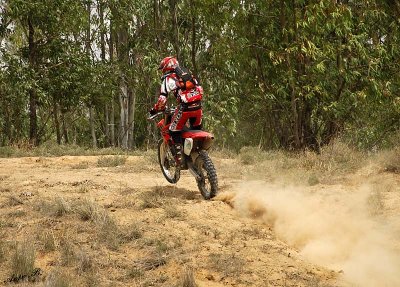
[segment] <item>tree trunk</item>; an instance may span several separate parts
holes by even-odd
[[[129,65],[128,44],[128,28],[125,22],[124,24],[118,26],[118,39],[117,48],[118,58],[120,73],[120,79],[119,83],[120,89],[119,95],[120,109],[120,129],[119,138],[120,144],[122,149],[128,149],[128,140],[129,118],[129,102],[128,87],[128,83],[125,71],[125,67]]]
[[[104,65],[106,62],[106,46],[105,33],[104,12],[104,4],[103,0],[98,0],[98,10],[100,21],[100,38],[101,60]],[[104,126],[105,142],[105,146],[109,147],[111,143],[110,136],[110,126],[109,115],[110,111],[109,104],[105,102],[104,111],[105,122]]]
[[[114,91],[111,91],[111,101],[110,106],[111,104],[110,119],[110,140],[111,146],[115,147],[115,113],[114,102],[115,98]],[[110,30],[109,47],[109,51],[110,63],[113,67],[114,63],[114,31],[113,22],[114,21],[110,20]]]
[[[172,38],[172,44],[174,48],[176,56],[178,60],[181,60],[180,48],[179,39],[179,27],[177,19],[177,0],[169,0],[170,8],[170,13],[172,17],[172,33],[173,37]]]
[[[4,119],[3,129],[3,133],[0,135],[2,136],[1,141],[1,146],[2,146],[6,145],[7,141],[9,144],[12,140],[11,125],[11,121],[10,114],[8,108],[8,107],[5,103],[5,101],[2,101],[2,111]],[[0,99],[1,97],[3,95],[0,95]]]
[[[58,106],[56,101],[54,97],[53,99],[53,112],[54,124],[56,132],[57,144],[61,145],[61,133],[59,120],[58,115]]]
[[[129,149],[133,149],[135,146],[134,137],[135,117],[136,100],[136,96],[131,86],[129,89],[129,134]]]
[[[128,117],[128,89],[125,78],[124,76],[121,76],[120,83],[120,92],[119,96],[120,104],[120,135],[119,139],[121,148],[126,149],[128,149],[128,124],[129,126]]]
[[[38,133],[37,105],[37,93],[33,87],[29,89],[29,110],[30,128],[29,137],[31,145],[35,146],[39,144]],[[29,63],[32,70],[35,71],[36,69],[36,45],[34,41],[34,37],[35,31],[32,22],[32,17],[30,14],[28,17],[28,31]]]
[[[98,3],[99,12],[100,24],[100,40],[101,58],[103,63],[105,63],[106,50],[105,45],[105,36],[104,27],[105,29],[104,20],[104,4],[102,0],[99,0]]]
[[[97,142],[95,130],[94,112],[94,110],[92,104],[89,108],[90,125],[91,129],[92,142],[92,146],[93,148],[97,148]]]
[[[114,97],[114,93],[113,95],[113,99],[111,103],[111,106],[110,125],[111,131],[110,129],[111,142],[111,146],[115,147],[115,114]]]
[[[86,32],[85,46],[86,54],[89,59],[91,58],[91,26],[90,28],[91,20],[91,0],[87,1],[87,8],[88,24]],[[97,148],[97,140],[95,130],[95,122],[93,109],[93,104],[90,98],[89,103],[89,118],[90,126],[92,141],[92,146],[93,148]]]
[[[65,113],[62,109],[61,111],[61,115],[62,127],[62,132],[65,144],[68,144],[69,142],[68,131],[65,118]]]
[[[195,0],[191,0],[192,19],[191,20],[191,30],[192,34],[191,41],[191,58],[193,69],[194,75],[196,75],[196,77],[200,77],[198,76],[198,72],[196,60],[196,17],[196,13]]]

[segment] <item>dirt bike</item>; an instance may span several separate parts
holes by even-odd
[[[211,199],[218,193],[218,183],[216,170],[212,161],[207,152],[207,150],[211,147],[214,137],[211,133],[201,130],[194,130],[187,126],[182,131],[183,149],[182,160],[178,166],[172,151],[173,141],[169,131],[169,127],[171,123],[172,116],[176,109],[172,107],[164,110],[148,117],[149,120],[155,120],[160,114],[164,116],[157,124],[162,136],[158,143],[158,160],[163,174],[169,183],[177,183],[180,178],[180,174],[181,170],[189,170],[191,174],[195,177],[199,189],[204,199]]]

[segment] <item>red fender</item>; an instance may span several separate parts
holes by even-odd
[[[210,133],[202,130],[190,130],[188,131],[184,131],[182,134],[182,138],[191,138],[195,139],[202,138],[207,138],[214,139],[214,138],[213,134]]]
[[[191,138],[194,140],[201,140],[203,141],[202,146],[203,149],[207,150],[211,147],[213,139],[214,139],[214,135],[208,132],[200,130],[188,130],[190,131],[185,131],[182,133],[182,137],[183,139],[187,138]]]

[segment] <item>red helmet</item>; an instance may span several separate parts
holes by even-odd
[[[170,72],[168,71],[173,71],[175,67],[179,64],[176,58],[171,56],[167,57],[165,57],[160,63],[159,69],[161,69],[163,73]]]

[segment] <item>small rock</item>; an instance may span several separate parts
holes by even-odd
[[[22,191],[21,196],[32,197],[33,196],[32,192],[23,192]]]
[[[215,281],[215,277],[211,274],[207,274],[209,275],[206,275],[206,279],[210,281]]]

